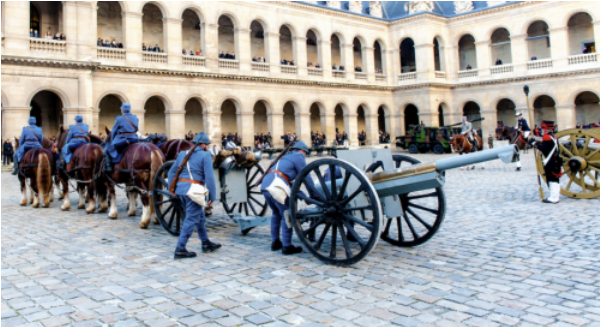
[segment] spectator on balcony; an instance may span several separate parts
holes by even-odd
[[[339,65],[338,67],[336,63],[335,62],[332,66],[332,69],[335,70],[339,70]]]
[[[534,56],[532,58],[531,56],[531,61],[534,61],[538,59],[536,58],[538,57]]]
[[[142,49],[143,51],[147,51],[147,46],[146,48],[145,43],[142,44]]]
[[[53,40],[61,40],[61,35],[60,33],[56,33],[55,35],[54,33]]]
[[[190,50],[189,55],[192,55],[193,57],[194,53],[193,50]]]
[[[200,56],[204,55],[203,54],[201,50],[202,49],[197,49],[195,55]]]
[[[34,30],[34,36],[35,38],[39,38],[39,34],[38,30]]]
[[[30,37],[34,37],[34,33],[33,29],[30,29]]]
[[[110,48],[110,44],[108,40],[105,40],[103,46],[103,47]]]
[[[582,52],[583,54],[587,54],[591,52],[587,45],[584,45]]]
[[[223,52],[222,50],[221,52],[218,56],[218,58],[224,59],[225,57],[224,53]]]
[[[182,55],[187,55],[186,49],[182,49]]]
[[[503,64],[502,60],[498,58],[495,63],[495,65],[502,65]]]
[[[115,40],[113,39],[110,45],[111,48],[117,48],[117,44]]]
[[[117,48],[118,48],[122,49],[123,47],[123,45],[120,41],[120,39],[117,43]]]
[[[258,62],[258,59],[255,57],[253,57],[252,60],[254,62]]]
[[[103,47],[103,40],[100,38],[98,38],[97,42],[97,46],[99,47]]]
[[[222,137],[221,139],[223,148],[224,147],[226,147],[228,140],[227,135],[226,137],[225,133],[222,133]]]
[[[190,141],[191,142],[193,140],[194,136],[192,132],[192,130],[188,130],[190,131],[186,134],[185,139],[186,141]]]
[[[355,72],[362,72],[362,68],[360,66],[356,66],[355,68]]]
[[[66,41],[66,35],[63,33],[61,33],[60,39],[64,41]]]
[[[472,68],[470,64],[468,66],[467,64],[466,70],[471,70]]]
[[[345,70],[344,66],[339,65],[341,66],[338,67],[339,70],[344,71]]]
[[[50,31],[50,29],[49,29],[46,34],[46,37],[44,38],[48,39],[52,39],[52,35]]]
[[[154,52],[161,52],[161,50],[158,45],[157,43],[154,49]]]

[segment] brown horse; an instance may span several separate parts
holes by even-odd
[[[49,151],[51,155],[51,160],[56,152],[55,144],[52,140],[44,136],[41,144],[43,148]],[[54,201],[54,185],[52,182],[49,191],[50,197],[49,201],[52,202]],[[34,203],[35,196],[34,195],[34,191],[30,188],[31,197],[30,204]],[[16,148],[18,148],[20,143],[18,138],[15,138]],[[25,198],[23,205],[25,205],[27,201],[26,190],[25,188],[24,200]],[[51,180],[53,175],[55,177],[55,170],[51,168]],[[54,165],[53,161],[51,165]]]
[[[500,128],[497,134],[500,137],[505,138],[509,140],[509,144],[515,144],[519,150],[527,152],[530,147],[526,140],[522,131],[518,131],[513,127],[503,126],[505,127]],[[520,172],[521,166],[520,158],[516,163],[516,170]]]
[[[461,134],[453,136],[450,140],[450,144],[453,152],[458,152],[461,156],[464,152],[466,154],[477,151],[483,151],[483,143],[481,138],[476,134],[474,136],[478,143],[477,147],[471,142],[467,136]],[[475,166],[473,166],[469,169],[475,169]],[[467,171],[469,168],[467,166]]]
[[[165,161],[164,155],[156,145],[147,143],[138,143],[128,146],[124,151],[121,162],[116,164],[112,173],[108,174],[103,174],[104,178],[104,182],[108,190],[110,202],[109,218],[116,219],[118,215],[115,188],[115,184],[126,184],[129,203],[128,208],[128,216],[136,216],[137,195],[140,195],[143,206],[142,216],[139,224],[140,228],[147,228],[152,217],[155,224],[159,223],[154,210],[150,193],[153,189],[153,181],[157,172]],[[106,128],[107,140],[111,139],[111,132]]]
[[[188,141],[180,139],[174,139],[168,141],[161,145],[160,149],[164,155],[166,159],[166,161],[175,160],[178,154],[182,151],[186,151],[192,148],[193,144]]]
[[[53,191],[52,182],[52,172],[51,165],[53,165],[53,156],[51,151],[42,148],[27,151],[19,164],[19,168],[20,172],[18,177],[21,185],[22,198],[20,204],[24,206],[27,204],[27,190],[26,179],[30,179],[31,202],[36,209],[42,202],[42,207],[48,207],[52,198],[51,191]]]
[[[62,185],[63,205],[62,203],[61,210],[70,210],[69,187],[68,180],[71,179],[77,181],[77,188],[79,195],[78,209],[86,209],[86,213],[93,213],[96,209],[96,195],[100,204],[100,212],[104,212],[108,210],[107,195],[106,187],[101,178],[101,167],[103,156],[103,150],[99,143],[101,142],[100,138],[94,135],[90,134],[90,143],[81,145],[75,150],[71,162],[63,169],[58,169],[57,175]],[[61,126],[56,136],[56,145],[60,152],[66,143],[68,131]],[[88,203],[86,208],[86,199]]]

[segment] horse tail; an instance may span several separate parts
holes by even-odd
[[[46,153],[43,152],[38,154],[38,161],[37,174],[36,178],[37,182],[38,194],[42,196],[44,203],[41,205],[44,207],[49,207],[49,192],[52,185],[51,172],[50,163],[48,157]]]
[[[158,171],[163,164],[163,156],[160,150],[155,150],[151,152],[150,182],[148,183],[149,191],[152,192],[154,188],[153,182]],[[149,197],[150,201],[150,211],[151,217],[154,213],[154,205],[152,199],[152,197]]]

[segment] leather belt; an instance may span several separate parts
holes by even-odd
[[[25,142],[35,143],[33,142],[38,143],[40,142],[37,140],[26,140]]]
[[[81,139],[88,139],[85,137],[74,137],[72,138]]]
[[[290,181],[288,177],[283,173],[280,171],[271,169],[271,170],[268,171],[267,174],[272,173],[274,173],[280,176],[290,185]]]
[[[206,183],[190,179],[182,178],[180,178],[179,177],[178,182],[182,182],[196,184],[202,185],[204,186],[205,184]]]
[[[123,132],[118,135],[127,135],[136,134],[136,132]]]

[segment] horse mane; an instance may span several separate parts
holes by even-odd
[[[90,143],[97,144],[101,145],[103,141],[102,140],[98,135],[93,134],[89,133]]]

